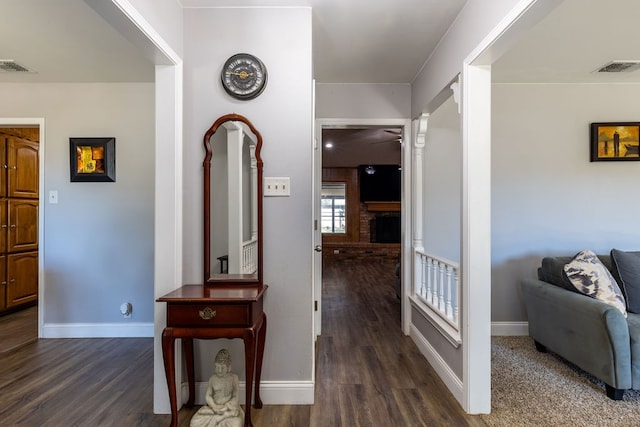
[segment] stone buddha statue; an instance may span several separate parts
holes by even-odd
[[[242,427],[244,423],[244,412],[240,406],[238,400],[239,385],[238,376],[231,372],[231,356],[227,349],[221,349],[216,355],[214,360],[215,372],[209,379],[206,395],[206,404],[199,409],[193,416],[190,423],[190,427]]]

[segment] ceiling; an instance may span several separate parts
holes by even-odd
[[[293,6],[312,6],[314,61],[314,72],[317,83],[410,83],[462,8],[466,0],[241,0],[178,0],[184,7]],[[153,81],[154,72],[151,64],[137,52],[135,47],[112,28],[82,0],[1,0],[0,15],[6,18],[0,27],[0,59],[13,59],[35,73],[0,73],[0,82],[82,82]]]
[[[40,83],[45,82],[154,82],[154,66],[127,40],[109,25],[90,7],[82,0],[0,0],[0,14],[3,18],[0,27],[0,60],[11,59],[34,72],[0,72],[0,82]]]
[[[424,63],[466,2],[462,0],[180,0],[183,7],[280,6],[311,6],[313,11],[313,49],[314,75],[317,83],[410,83],[419,72]],[[0,59],[12,59],[36,72],[30,73],[0,73],[0,82],[65,82],[154,81],[153,65],[138,52],[136,48],[109,25],[83,0],[1,0],[0,13],[6,18],[0,28]],[[515,47],[495,63],[492,71],[495,82],[619,82],[640,81],[640,72],[604,75],[591,72],[612,59],[640,59],[637,45],[640,29],[636,22],[640,4],[637,0],[566,0],[540,23]]]
[[[323,167],[353,167],[363,164],[401,164],[401,156],[402,128],[398,127],[378,127],[359,128],[323,129],[322,133],[323,153]]]
[[[523,39],[492,66],[492,78],[495,83],[634,83],[640,82],[640,71],[625,73],[594,73],[595,70],[613,60],[640,60],[640,51],[638,43],[640,36],[640,27],[636,19],[640,13],[640,3],[636,0],[566,0],[532,29]]]

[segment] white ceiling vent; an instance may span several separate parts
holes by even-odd
[[[640,60],[616,60],[608,63],[596,70],[596,72],[603,73],[613,73],[628,72],[632,72],[640,68]]]
[[[34,71],[30,70],[24,66],[15,62],[14,60],[4,60],[0,59],[0,72],[32,72]]]

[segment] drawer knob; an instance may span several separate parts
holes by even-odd
[[[202,319],[206,320],[210,320],[216,316],[216,311],[208,307],[207,307],[202,310],[199,310],[199,315]]]

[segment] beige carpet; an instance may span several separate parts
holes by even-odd
[[[606,397],[603,383],[552,353],[540,353],[536,351],[532,340],[528,337],[492,337],[492,414],[482,416],[483,421],[490,427],[538,426],[569,426],[573,427],[614,426],[625,427],[640,426],[640,392],[626,390],[623,401],[614,401]]]

